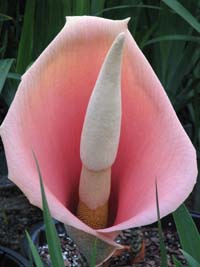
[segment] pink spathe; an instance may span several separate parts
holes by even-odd
[[[8,164],[9,178],[16,183],[34,205],[41,207],[41,196],[37,170],[32,154],[32,149],[35,153],[39,163],[52,216],[66,224],[96,236],[114,245],[110,236],[123,229],[149,224],[157,220],[155,196],[155,181],[157,181],[159,196],[160,213],[162,217],[175,210],[190,194],[196,181],[197,171],[196,155],[195,150],[177,118],[166,94],[154,72],[127,29],[128,20],[114,21],[101,18],[84,16],[67,18],[67,23],[59,34],[24,75],[14,100],[0,130],[4,145]],[[117,35],[125,30],[126,35],[122,71],[122,120],[121,133],[117,158],[112,169],[112,184],[110,202],[109,226],[105,229],[95,230],[86,225],[75,216],[76,209],[78,202],[78,193],[81,164],[79,153],[81,132],[88,102],[105,56]]]

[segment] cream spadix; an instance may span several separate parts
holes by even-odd
[[[107,226],[108,216],[108,202],[110,194],[111,180],[111,167],[116,157],[119,142],[121,123],[121,67],[123,47],[125,37],[125,33],[120,33],[115,40],[110,49],[105,59],[101,69],[89,102],[84,122],[81,139],[80,153],[82,162],[83,163],[80,180],[79,189],[79,203],[77,211],[78,217],[93,228],[104,228]]]
[[[89,102],[83,126],[81,140],[80,153],[82,162],[88,169],[96,171],[104,170],[110,167],[113,163],[116,157],[119,142],[121,123],[121,65],[123,46],[125,37],[125,33],[120,33],[115,40],[106,57],[101,69]]]

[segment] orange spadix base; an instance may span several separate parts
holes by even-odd
[[[90,170],[82,164],[81,176],[80,174],[79,193],[79,203],[77,209],[77,214],[78,218],[91,227],[97,229],[107,228],[108,214],[108,205],[110,193],[111,181],[111,168],[99,171]]]
[[[95,229],[100,229],[105,228],[107,227],[108,215],[108,202],[106,203],[102,206],[97,208],[98,209],[93,210],[87,207],[88,206],[81,201],[80,200],[78,205],[77,212],[77,217],[83,221],[85,223],[91,227]]]

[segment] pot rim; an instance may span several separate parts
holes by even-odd
[[[10,259],[11,259],[15,262],[19,264],[19,267],[30,267],[30,265],[31,263],[24,257],[17,252],[9,248],[2,246],[0,246],[0,252],[2,252],[6,255],[8,255]]]

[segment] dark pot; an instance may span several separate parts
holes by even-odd
[[[29,231],[29,235],[30,235],[33,242],[36,247],[42,246],[47,244],[47,242],[45,232],[45,226],[43,222],[41,222],[32,227],[33,228]],[[23,239],[21,246],[21,250],[23,254],[26,258],[30,258],[31,252],[29,245],[26,238]],[[59,221],[54,220],[55,226],[56,224],[57,233],[63,233],[65,230],[64,225],[58,222]],[[49,267],[49,265],[45,263],[44,262],[44,267]]]
[[[120,258],[121,256],[120,261],[121,262],[120,266],[124,266],[124,262],[134,263],[138,263],[142,261],[144,258],[144,251],[145,251],[143,239],[142,239],[140,230],[136,230],[138,231],[135,231],[135,237],[134,241],[131,245],[132,250],[131,248],[130,250],[124,249],[124,251],[117,255],[115,255],[115,259],[112,261],[117,261],[119,255]],[[36,247],[45,247],[47,243],[46,238],[45,231],[45,227],[44,223],[40,223],[38,224],[29,231],[32,240]],[[66,231],[63,224],[59,223],[58,221],[54,221],[58,234],[64,235],[62,234],[66,232]],[[25,239],[22,245],[23,251],[25,256],[28,257],[30,250],[26,239]],[[81,266],[88,266],[88,265],[85,260],[82,254],[79,259],[81,259]],[[71,258],[72,256],[67,253],[67,257]],[[121,253],[125,254],[130,256],[128,256],[124,257]],[[50,265],[46,263],[45,267],[50,267]],[[73,248],[73,243],[69,245]]]
[[[30,232],[31,237],[36,247],[45,245],[47,242],[46,243],[45,231],[45,227],[43,223],[39,223],[35,227],[34,226]],[[162,219],[162,226],[164,231],[168,229],[169,230],[176,232],[176,227],[173,218],[174,217],[170,214]],[[191,214],[194,221],[195,222],[198,229],[200,232],[200,214],[196,212],[192,212]],[[64,230],[65,232],[64,226],[60,223],[56,221],[55,222],[58,233],[63,233]],[[28,248],[27,241],[25,239],[24,245],[23,243],[24,254],[27,258],[28,256],[29,251]],[[157,228],[158,226],[157,222],[151,225],[153,228]],[[50,266],[48,265],[44,265],[48,267]]]
[[[143,260],[144,258],[144,243],[142,237],[138,238],[140,235],[137,230],[137,234],[135,231],[135,237],[134,241],[132,245],[132,249],[131,250],[127,250],[125,249],[122,253],[130,255],[125,258],[124,257],[124,256],[121,257],[120,262],[120,266],[124,266],[124,262],[137,263]],[[45,233],[45,227],[43,223],[39,223],[30,231],[30,235],[33,242],[37,248],[40,247],[45,247],[47,243]],[[75,250],[75,251],[78,252],[76,259],[80,262],[75,262],[79,265],[77,266],[81,266],[85,267],[88,266],[88,265],[83,255],[80,255],[80,252]],[[63,224],[59,223],[58,221],[54,221],[58,234],[61,234],[62,237],[64,232],[65,233],[67,232],[66,231]],[[69,261],[73,260],[74,251],[73,250],[74,246],[73,245],[73,241],[69,241],[70,246],[70,250],[68,246],[67,245],[67,249],[69,249],[70,253],[69,255],[67,251],[66,257],[68,261],[69,258]],[[27,240],[24,240],[23,246],[24,254],[26,257],[29,255],[30,251],[29,247],[27,243]],[[115,262],[117,256],[121,256],[121,254],[119,254],[115,256]],[[50,267],[50,264],[46,264],[45,267]],[[71,250],[72,247],[72,253]]]
[[[190,212],[195,223],[199,232],[200,232],[200,213],[198,212]]]
[[[45,226],[43,222],[41,222],[32,227],[33,228],[29,231],[29,235],[30,235],[32,240],[36,247],[42,246],[43,245],[47,243],[45,232]],[[29,257],[29,246],[25,237],[22,243],[22,251],[24,255],[24,256]],[[63,233],[65,230],[64,225],[58,222],[59,221],[54,220],[55,226],[56,224],[57,233]]]
[[[31,263],[29,262],[23,257],[21,255],[10,249],[3,247],[0,246],[0,266],[3,267],[31,267]]]

